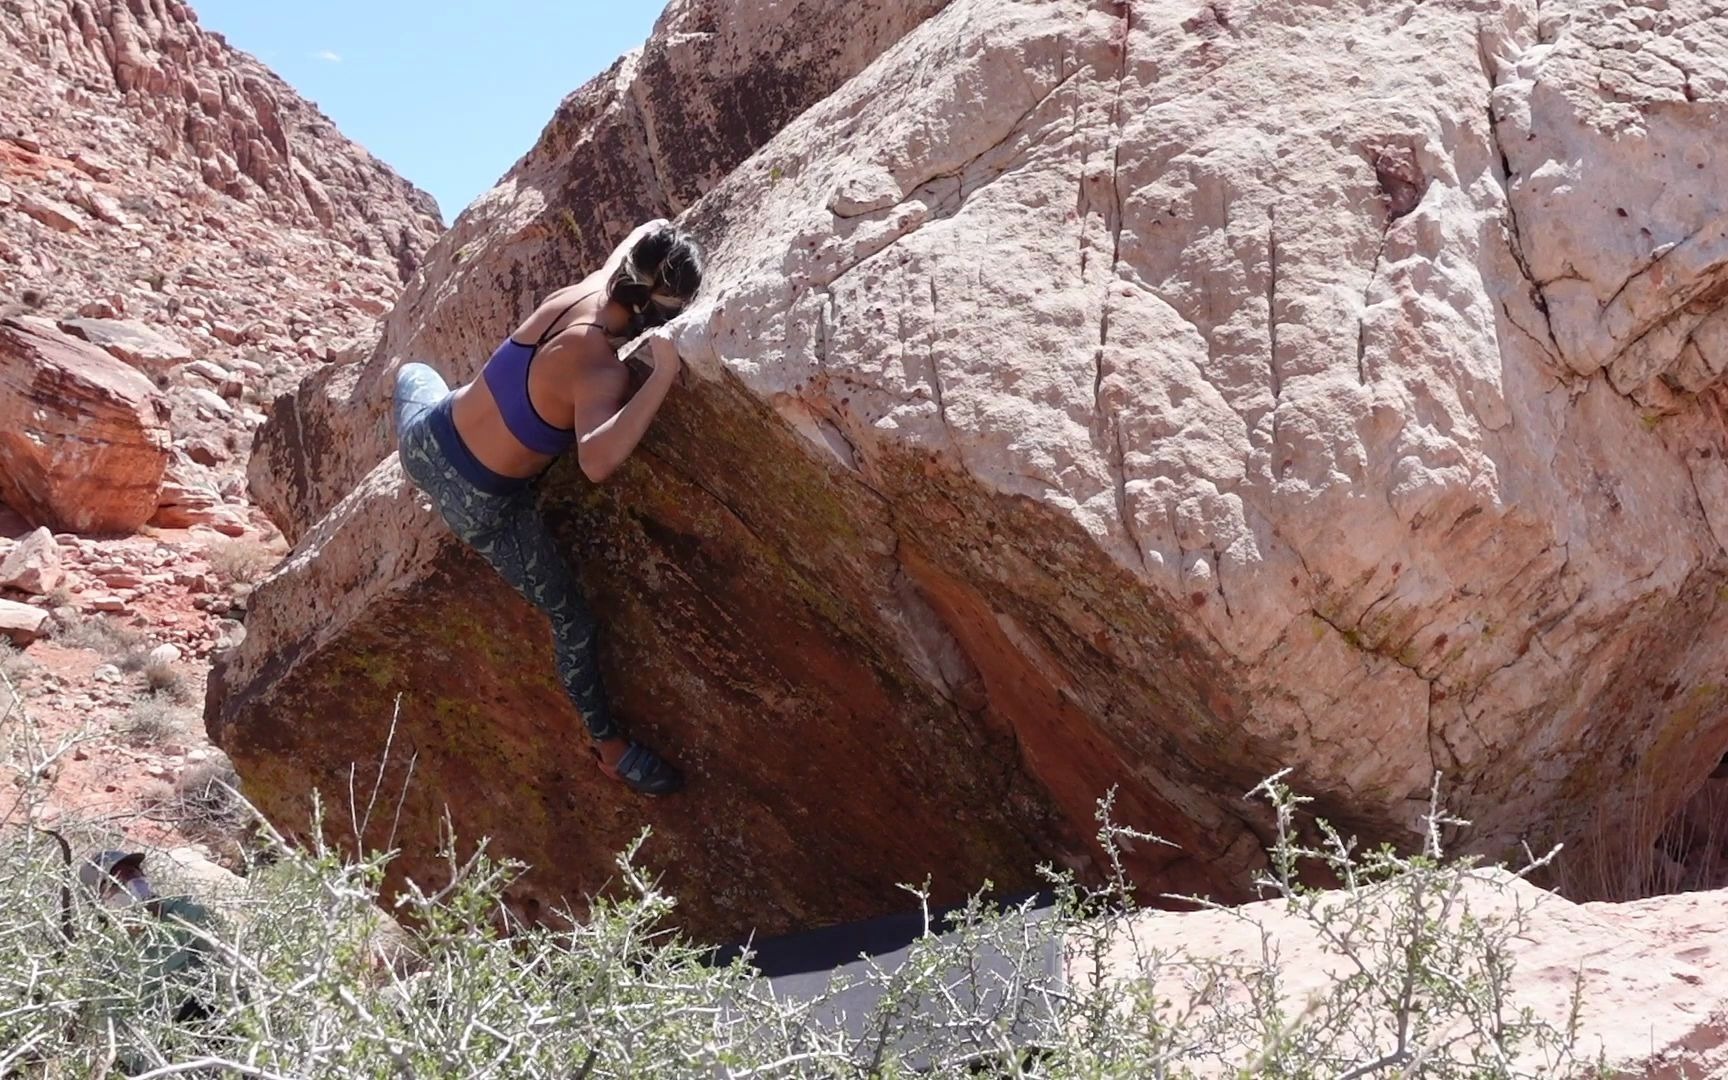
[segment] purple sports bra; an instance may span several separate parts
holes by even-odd
[[[532,363],[540,348],[564,330],[576,326],[601,324],[593,322],[573,322],[561,327],[559,323],[568,312],[589,297],[589,293],[559,312],[534,346],[526,345],[508,336],[492,355],[483,369],[483,378],[498,406],[507,428],[527,449],[540,454],[556,456],[568,450],[575,440],[575,431],[550,424],[538,413],[529,396],[529,375]]]

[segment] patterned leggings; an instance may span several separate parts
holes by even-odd
[[[394,406],[401,464],[406,474],[430,498],[454,534],[489,563],[514,588],[550,618],[559,677],[595,740],[617,736],[600,676],[597,650],[598,624],[535,505],[534,488],[524,486],[500,495],[484,491],[459,471],[435,435],[433,412],[451,392],[437,372],[422,363],[405,364],[397,373]],[[485,469],[470,458],[469,469]]]

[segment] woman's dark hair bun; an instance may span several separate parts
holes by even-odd
[[[699,289],[703,273],[703,257],[700,247],[692,237],[671,225],[665,225],[644,236],[632,249],[630,258],[637,270],[654,281],[658,289],[688,301]]]

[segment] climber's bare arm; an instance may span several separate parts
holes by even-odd
[[[650,338],[650,348],[654,358],[653,370],[636,393],[630,395],[628,370],[604,344],[603,334],[586,339],[578,368],[576,420],[578,462],[584,474],[593,482],[603,482],[621,465],[642,439],[678,374],[682,362],[663,330]]]

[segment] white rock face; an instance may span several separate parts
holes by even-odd
[[[1398,822],[1436,769],[1450,775],[1489,849],[1654,781],[1664,807],[1702,779],[1726,745],[1721,589],[1728,492],[1719,372],[1728,365],[1728,193],[1716,178],[1728,155],[1728,20],[1704,2],[1647,10],[1584,2],[1478,10],[1464,3],[1407,9],[955,4],[873,72],[809,113],[704,203],[720,288],[684,338],[705,377],[735,376],[827,455],[897,502],[909,495],[893,461],[908,452],[1073,521],[1216,657],[1234,705],[1215,717],[1254,770],[1286,764],[1357,812]],[[1137,708],[1195,758],[1215,757],[1206,734]],[[971,42],[966,59],[931,71],[944,31]]]

